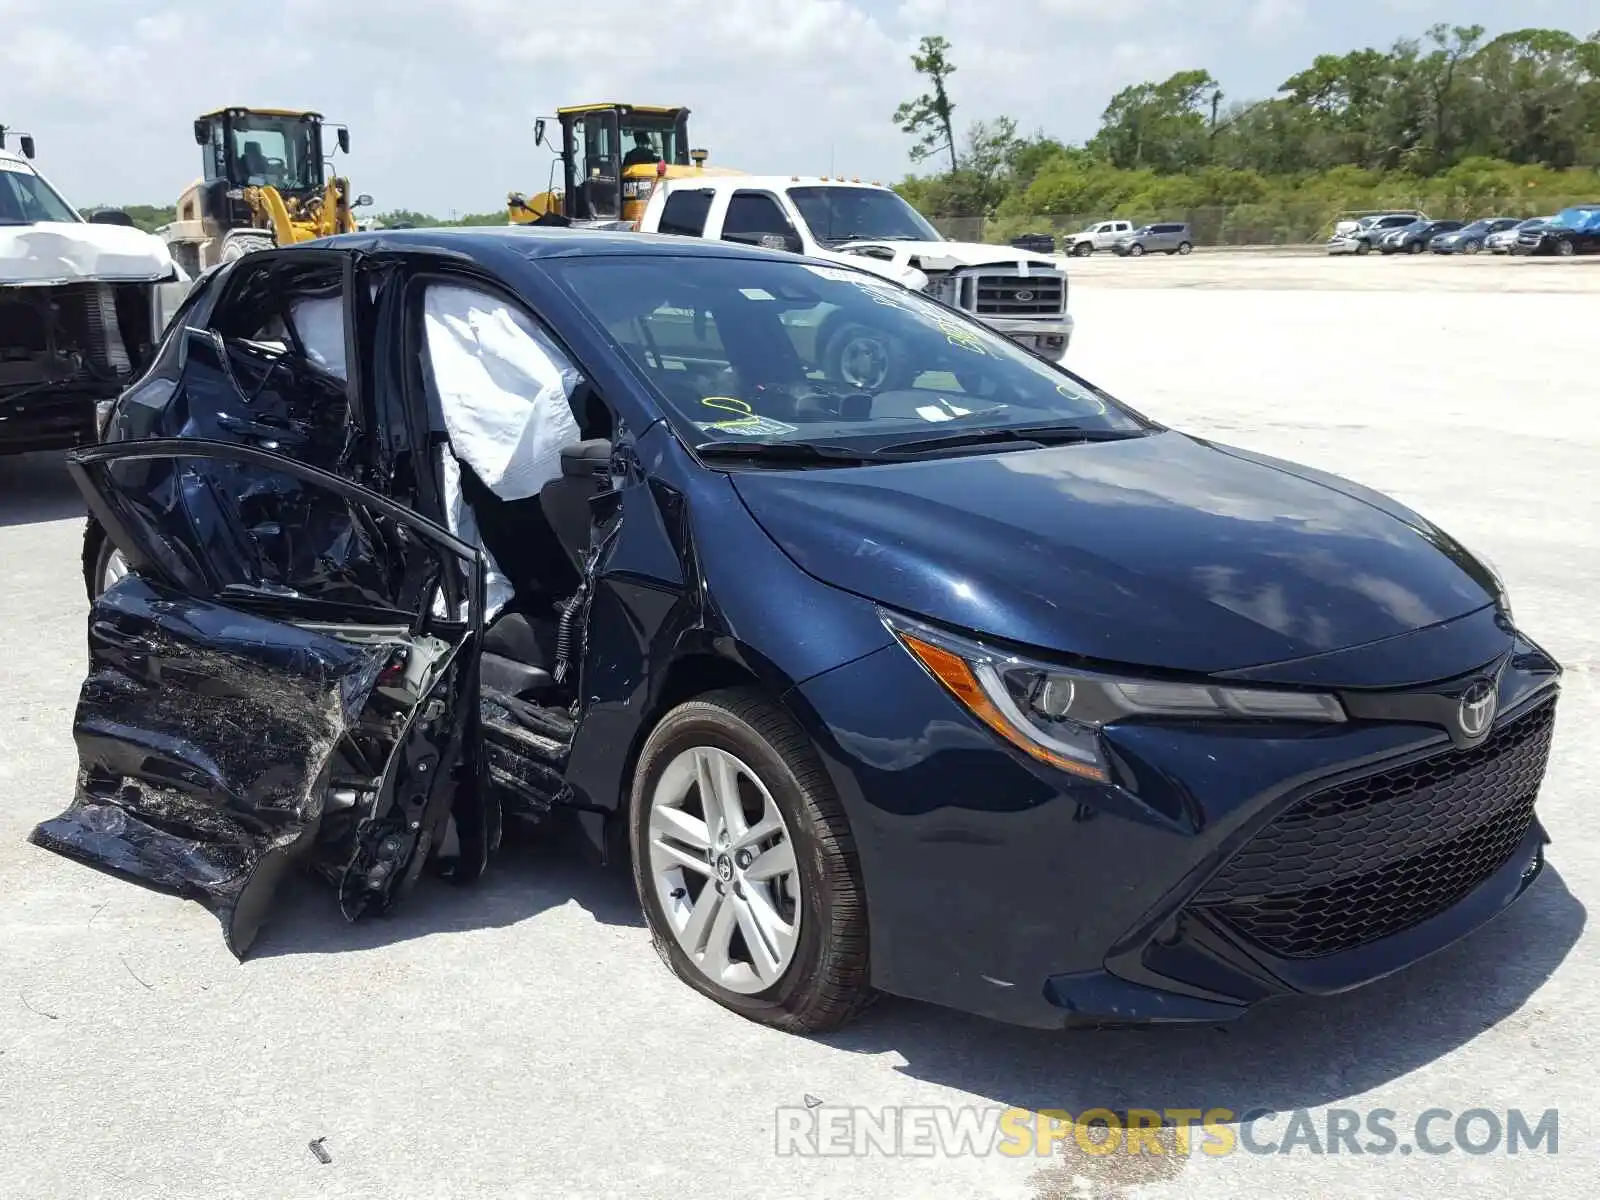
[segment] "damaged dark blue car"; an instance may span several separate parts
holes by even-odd
[[[682,980],[740,1014],[800,1033],[838,1026],[881,990],[1040,1027],[1227,1019],[1274,995],[1339,992],[1390,973],[1468,934],[1512,903],[1540,872],[1546,838],[1534,810],[1550,746],[1561,669],[1516,627],[1498,575],[1419,515],[1350,481],[1168,430],[939,303],[868,273],[756,248],[592,230],[374,232],[246,256],[200,281],[144,376],[101,415],[102,442],[69,460],[91,510],[84,547],[90,664],[75,722],[81,766],[71,807],[33,833],[39,846],[207,903],[243,956],[288,871],[322,875],[348,918],[390,910],[426,869],[468,884],[489,868],[505,822],[573,813],[612,860],[629,864],[658,950]]]

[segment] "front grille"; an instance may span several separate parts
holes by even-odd
[[[975,314],[990,316],[1038,316],[1059,315],[1064,309],[1065,281],[1059,276],[985,275],[978,276],[976,283]]]
[[[1536,797],[1548,760],[1555,706],[1552,700],[1506,724],[1478,748],[1449,750],[1406,765],[1335,786],[1305,798],[1256,834],[1201,891],[1194,903],[1276,956],[1297,959],[1317,958],[1353,949],[1412,927],[1452,907],[1503,866],[1532,825]]]

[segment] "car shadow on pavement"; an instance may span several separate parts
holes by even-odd
[[[1586,911],[1552,866],[1516,905],[1469,938],[1386,979],[1338,996],[1287,1000],[1263,1006],[1230,1025],[1055,1033],[1012,1027],[922,1004],[884,998],[853,1025],[820,1040],[838,1048],[867,1053],[898,1052],[907,1062],[898,1070],[911,1077],[964,1091],[1005,1106],[1079,1113],[1092,1108],[1169,1110],[1181,1108],[1286,1111],[1329,1104],[1369,1091],[1438,1059],[1502,1022],[1542,1019],[1521,1009],[1572,950],[1585,924]]]
[[[86,510],[82,497],[66,470],[61,453],[37,453],[7,457],[0,469],[0,527],[39,523],[84,516]]]
[[[364,916],[352,924],[340,914],[336,891],[325,882],[307,877],[286,882],[247,960],[302,954],[336,954],[366,950],[427,936],[512,926],[548,910],[574,902],[604,925],[643,927],[643,919],[627,871],[600,867],[584,859],[578,830],[560,827],[534,834],[508,830],[505,842],[481,881],[463,888],[427,875],[386,915]]]

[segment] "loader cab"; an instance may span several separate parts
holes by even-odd
[[[220,231],[251,226],[253,217],[241,194],[246,187],[272,187],[286,199],[304,199],[321,192],[326,183],[323,142],[323,118],[319,113],[231,107],[205,114],[194,122],[194,140],[202,147],[204,167],[202,198],[203,217]],[[337,127],[337,145],[348,153],[349,137],[346,128]]]
[[[637,221],[642,215],[662,162],[671,167],[688,167],[691,163],[687,129],[688,108],[599,103],[559,108],[557,115],[561,126],[566,218],[576,221]]]

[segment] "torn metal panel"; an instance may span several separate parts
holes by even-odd
[[[66,813],[35,828],[30,841],[88,864],[202,901],[219,916],[229,949],[241,956],[253,941],[279,878],[312,848],[322,821],[329,774],[340,740],[356,728],[379,677],[399,642],[357,644],[175,594],[131,577],[96,601],[89,623],[90,672],[82,688],[74,726],[81,764],[76,797]]]

